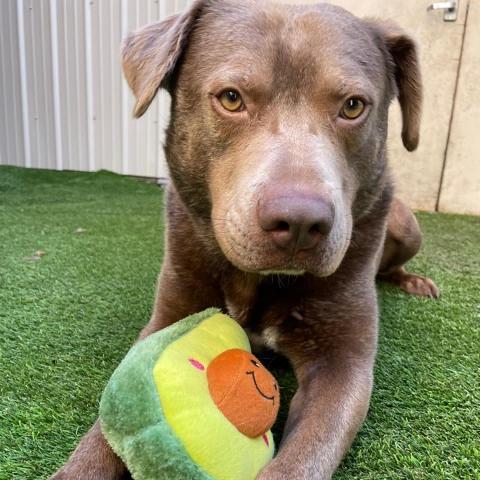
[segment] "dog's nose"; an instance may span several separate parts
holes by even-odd
[[[294,192],[290,193],[270,194],[267,191],[258,205],[258,217],[261,228],[268,233],[275,244],[282,249],[292,250],[294,252],[312,249],[316,247],[321,239],[329,234],[332,228],[334,220],[334,211],[333,204],[319,195],[298,193]]]

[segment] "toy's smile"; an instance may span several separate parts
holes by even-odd
[[[209,392],[214,403],[223,414],[241,433],[250,438],[257,438],[265,434],[272,426],[279,409],[280,401],[280,394],[276,380],[252,353],[244,349],[234,348],[224,351],[211,360],[206,370]],[[264,437],[265,444],[269,446],[268,441]]]
[[[256,381],[255,375],[254,371],[247,371],[246,374],[252,376],[255,387],[262,397],[273,402],[275,401],[274,396],[268,396],[262,392],[262,391],[259,387]]]

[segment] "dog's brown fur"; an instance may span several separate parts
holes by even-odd
[[[140,338],[207,307],[218,306],[231,314],[256,339],[289,358],[300,386],[293,400],[278,456],[262,472],[259,479],[330,479],[365,417],[369,403],[377,338],[377,304],[374,280],[377,272],[411,293],[437,297],[438,291],[432,281],[406,273],[403,266],[420,247],[420,233],[414,215],[396,199],[391,207],[392,187],[387,166],[385,148],[389,103],[397,94],[403,111],[403,140],[408,151],[417,148],[419,133],[421,87],[414,42],[395,26],[384,22],[357,19],[340,8],[330,6],[290,7],[246,0],[196,0],[186,12],[133,33],[124,44],[124,66],[126,77],[137,99],[135,115],[144,113],[160,86],[168,89],[172,96],[172,113],[165,150],[172,180],[167,196],[167,251],[159,281],[153,316]],[[287,256],[273,245],[268,233],[260,229],[256,216],[258,202],[273,183],[296,192],[319,192],[335,206],[334,230],[313,249]],[[121,462],[110,450],[96,424],[54,479],[120,479],[126,472]],[[349,124],[337,119],[339,98],[363,92],[371,99],[368,113],[361,123]],[[226,113],[218,104],[218,91],[236,87],[245,94],[246,110],[238,114]],[[271,271],[302,273],[281,282]]]

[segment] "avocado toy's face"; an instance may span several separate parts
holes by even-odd
[[[252,353],[239,349],[230,349],[223,352],[212,360],[207,369],[207,375],[209,391],[214,402],[228,420],[242,433],[250,438],[254,438],[262,435],[270,429],[275,421],[278,411],[280,402],[278,385],[275,379]]]
[[[274,455],[274,443],[270,428],[274,422],[280,405],[280,394],[277,382],[254,355],[250,354],[250,345],[246,334],[236,321],[226,316],[218,313],[201,321],[197,326],[166,346],[155,362],[152,372],[154,382],[160,402],[162,414],[168,427],[194,463],[215,480],[253,480]]]

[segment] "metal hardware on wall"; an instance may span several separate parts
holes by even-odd
[[[459,5],[459,0],[455,1],[436,2],[431,4],[427,7],[427,11],[443,10],[444,14],[443,17],[444,21],[453,22],[457,20],[457,14]]]

